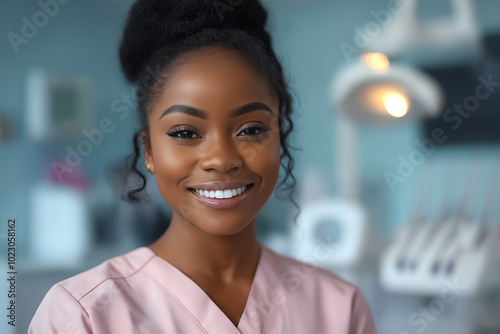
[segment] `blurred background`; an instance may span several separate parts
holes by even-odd
[[[380,334],[427,333],[500,333],[500,190],[500,2],[493,0],[423,0],[419,1],[353,0],[262,0],[269,11],[269,31],[297,98],[293,145],[303,150],[294,152],[300,214],[294,223],[293,218],[297,211],[285,195],[271,197],[257,218],[259,240],[278,252],[329,269],[360,287],[371,307]],[[0,324],[1,333],[25,333],[36,308],[50,287],[59,281],[140,246],[150,244],[167,228],[171,213],[151,179],[148,191],[153,201],[146,205],[130,205],[120,199],[124,185],[138,180],[120,180],[120,163],[132,150],[132,135],[138,125],[133,86],[127,84],[120,71],[117,50],[130,0],[8,1],[0,4],[0,201],[1,305],[7,316]],[[16,327],[9,326],[10,283],[6,278],[16,276]],[[9,267],[8,245],[15,230],[15,267]]]

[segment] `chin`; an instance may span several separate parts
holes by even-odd
[[[255,218],[249,219],[242,219],[241,217],[232,219],[230,219],[231,214],[226,216],[222,213],[215,217],[209,217],[209,215],[205,215],[205,219],[202,221],[198,218],[191,220],[191,224],[209,234],[217,236],[226,236],[233,235],[239,233],[243,231],[251,225]]]

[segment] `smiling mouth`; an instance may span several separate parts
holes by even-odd
[[[236,195],[232,195],[233,191],[226,190],[224,195],[224,191],[219,190],[215,191],[209,191],[208,194],[210,196],[212,192],[213,192],[214,197],[206,197],[205,196],[205,190],[203,196],[193,188],[187,188],[193,195],[196,199],[213,208],[220,209],[229,209],[235,206],[246,198],[253,187],[253,183],[241,188],[240,193],[236,192]],[[229,196],[231,191],[231,198]]]
[[[253,185],[252,183],[240,188],[221,190],[203,190],[192,188],[187,189],[203,198],[210,199],[224,200],[239,197],[247,192]]]

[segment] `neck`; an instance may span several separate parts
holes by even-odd
[[[182,220],[179,216],[174,214],[171,223],[163,235],[149,247],[157,254],[189,276],[203,276],[224,283],[229,283],[235,280],[248,278],[253,276],[260,253],[261,247],[256,237],[254,218],[244,229],[237,233],[229,235],[216,235],[210,234],[200,229],[189,222]]]

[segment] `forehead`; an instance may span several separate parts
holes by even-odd
[[[185,104],[205,110],[231,110],[247,103],[258,101],[268,104],[274,111],[278,106],[278,100],[271,95],[270,88],[266,80],[251,66],[249,61],[236,50],[218,49],[213,49],[208,52],[197,52],[189,55],[176,66],[174,72],[161,92],[157,105],[153,112],[161,110],[174,104]]]

